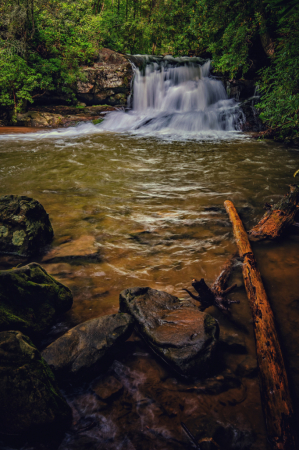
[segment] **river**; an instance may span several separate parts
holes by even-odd
[[[264,202],[273,203],[285,193],[292,182],[292,175],[299,166],[299,151],[268,141],[257,141],[237,131],[221,130],[196,139],[192,136],[173,137],[170,133],[137,133],[133,130],[108,131],[113,117],[110,113],[106,125],[81,125],[74,129],[44,131],[26,130],[30,133],[5,133],[0,135],[0,161],[1,194],[27,195],[40,201],[49,214],[55,233],[53,244],[38,260],[49,273],[72,289],[74,297],[74,306],[51,331],[43,345],[52,341],[72,326],[94,317],[118,312],[118,295],[123,289],[135,286],[147,286],[166,291],[179,297],[185,297],[184,287],[190,287],[192,278],[204,278],[209,284],[214,281],[227,259],[237,250],[229,220],[223,206],[225,199],[233,200],[247,230],[262,216]],[[240,449],[266,450],[267,446],[257,378],[254,371],[240,372],[240,365],[254,367],[255,347],[250,312],[239,267],[232,278],[240,286],[231,297],[240,300],[240,304],[233,305],[231,320],[212,307],[206,310],[218,319],[226,337],[231,336],[233,346],[222,351],[217,374],[209,382],[196,380],[188,384],[178,379],[154,357],[137,335],[132,336],[109,371],[123,383],[123,391],[113,402],[103,405],[86,384],[78,390],[65,392],[73,409],[74,423],[59,450],[76,449],[187,449],[190,441],[180,425],[183,421],[191,429],[200,424],[206,430],[212,427],[225,449]],[[275,316],[290,377],[294,404],[299,405],[299,296],[298,292],[299,238],[298,228],[292,227],[287,235],[274,243],[261,243],[252,245]],[[113,114],[126,115],[121,111]]]

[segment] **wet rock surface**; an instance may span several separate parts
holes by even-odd
[[[185,376],[206,376],[210,371],[219,334],[218,322],[210,315],[200,312],[196,306],[189,300],[181,300],[165,292],[147,288],[135,288],[122,291],[120,295],[120,311],[129,313],[134,317],[136,328],[155,353],[179,374]]]
[[[131,316],[127,314],[114,314],[90,320],[79,325],[71,329],[65,334],[48,346],[42,353],[43,357],[57,376],[69,379],[78,380],[84,377],[90,377],[105,368],[114,350],[131,335],[133,328],[133,320]]]
[[[28,256],[39,253],[43,247],[53,239],[53,229],[48,216],[44,208],[38,201],[26,196],[9,195],[5,195],[0,198],[0,253],[9,253]]]
[[[147,352],[147,344],[134,334],[125,344],[123,351],[117,357],[104,375],[83,388],[78,388],[68,394],[68,400],[72,408],[74,420],[71,429],[60,446],[60,450],[78,449],[78,442],[82,443],[82,448],[113,450],[117,448],[135,450],[190,450],[194,447],[181,425],[182,421],[187,426],[203,449],[242,450],[260,450],[261,446],[255,442],[255,435],[252,430],[253,426],[248,418],[250,409],[255,407],[255,394],[259,395],[258,389],[249,378],[242,381],[227,370],[212,378],[202,380],[182,381],[172,375],[152,354]],[[120,391],[105,401],[96,394],[92,387],[112,377],[123,387]],[[262,420],[262,416],[257,415],[256,420]],[[236,410],[240,404],[238,415],[236,417]]]
[[[2,271],[0,271],[0,331],[9,330],[19,330],[32,337],[37,337],[45,334],[58,316],[71,308],[73,301],[72,293],[68,288],[54,279],[37,263],[31,263],[20,268]]]
[[[6,331],[0,333],[0,438],[14,439],[18,437],[31,440],[48,438],[51,433],[57,435],[62,434],[71,423],[71,410],[58,388],[52,372],[28,337],[17,331]]]

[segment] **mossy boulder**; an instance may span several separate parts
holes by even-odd
[[[120,311],[131,314],[135,321],[135,328],[142,336],[147,343],[158,356],[179,374],[185,376],[203,377],[208,375],[211,369],[219,336],[219,328],[217,320],[208,314],[202,312],[189,300],[182,300],[165,292],[152,289],[148,287],[138,287],[122,291],[120,295]]]
[[[10,270],[0,271],[0,331],[11,330],[19,330],[31,337],[37,337],[47,332],[57,316],[65,312],[71,308],[73,300],[71,291],[53,278],[37,263],[31,263],[23,267]]]
[[[53,373],[29,338],[18,331],[6,331],[0,333],[0,437],[14,440],[18,437],[31,440],[41,438],[45,439],[52,434],[61,435],[71,423],[72,417],[70,408],[58,389]]]
[[[9,195],[0,196],[0,253],[11,254],[15,254],[23,256],[30,256],[39,253],[44,246],[51,242],[54,234],[53,229],[48,216],[43,206],[36,200],[25,196]]]

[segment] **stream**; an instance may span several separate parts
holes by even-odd
[[[98,125],[86,124],[67,129],[44,131],[30,129],[25,133],[3,132],[0,136],[0,193],[24,195],[37,199],[49,214],[56,235],[52,244],[38,260],[48,272],[71,289],[74,296],[74,306],[53,328],[43,343],[43,348],[71,327],[92,318],[118,312],[118,295],[123,289],[138,286],[148,286],[185,298],[184,287],[190,288],[192,278],[204,278],[209,284],[215,280],[225,262],[237,249],[223,203],[227,198],[233,201],[247,230],[264,214],[263,203],[273,203],[286,193],[294,172],[299,166],[299,152],[271,141],[257,141],[237,130],[242,116],[234,100],[228,100],[221,82],[208,77],[208,69],[195,66],[174,68],[159,68],[148,65],[146,76],[137,73],[134,89],[133,109],[127,113],[120,111],[109,113],[103,123]],[[218,319],[221,330],[220,338],[224,342],[214,376],[206,380],[181,381],[153,355],[138,335],[132,335],[108,370],[122,385],[122,389],[106,402],[101,401],[87,384],[77,388],[67,388],[65,393],[73,411],[74,423],[58,450],[92,449],[119,450],[179,450],[193,448],[181,425],[181,421],[196,435],[213,436],[223,449],[242,450],[267,450],[267,444],[255,364],[255,348],[250,309],[244,289],[240,263],[232,277],[239,287],[230,297],[241,302],[232,306],[231,318],[226,317],[212,306],[206,311]],[[299,230],[293,226],[288,235],[273,243],[254,244],[253,248],[276,319],[291,384],[294,406],[299,405],[299,300],[298,279],[299,257]],[[0,269],[9,267],[10,258],[3,258]]]

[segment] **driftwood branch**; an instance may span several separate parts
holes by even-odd
[[[281,235],[289,225],[293,224],[297,212],[299,207],[299,186],[295,185],[290,185],[290,193],[286,195],[277,203],[273,205],[266,204],[267,211],[257,225],[250,230],[249,235],[250,240],[255,241],[266,239],[275,239]]]
[[[229,308],[230,304],[235,303],[239,303],[239,301],[232,301],[226,296],[238,286],[235,284],[227,288],[226,289],[226,285],[231,274],[236,257],[232,257],[226,264],[218,277],[214,283],[211,287],[208,286],[203,278],[198,282],[195,278],[192,282],[192,285],[198,294],[199,295],[195,295],[187,289],[183,289],[194,299],[201,303],[200,310],[204,310],[209,307],[213,305],[222,311],[229,312]]]
[[[274,316],[263,285],[260,273],[256,265],[256,261],[249,242],[247,234],[232,202],[226,201],[224,204],[233,226],[234,235],[239,249],[239,254],[243,259],[243,276],[246,290],[252,312],[259,372],[260,388],[261,400],[265,418],[268,437],[272,445],[272,450],[295,450],[299,448],[294,426],[294,416],[286,371],[282,354],[275,326]]]

